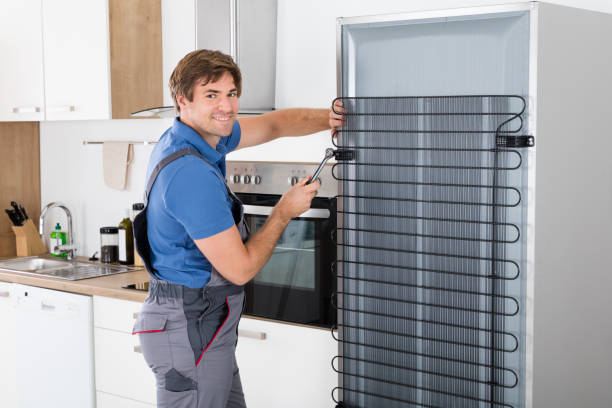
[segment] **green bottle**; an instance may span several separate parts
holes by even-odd
[[[61,231],[61,226],[59,222],[58,222],[55,227],[54,231],[50,233],[50,252],[52,256],[66,258],[67,254],[66,253],[62,254],[59,250],[54,250],[61,245],[65,245],[67,240],[67,235],[65,231]]]
[[[132,223],[129,217],[129,211],[126,211],[126,217],[118,224],[119,230],[119,263],[126,265],[134,265],[134,240],[133,236]]]

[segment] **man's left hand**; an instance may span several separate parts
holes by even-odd
[[[343,107],[342,101],[339,99],[334,101],[333,107],[329,112],[329,125],[331,129],[332,135],[335,137],[338,131],[338,127],[340,127],[344,125],[346,121],[346,118],[344,114],[346,112]]]

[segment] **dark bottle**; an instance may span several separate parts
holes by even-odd
[[[119,229],[119,254],[118,258],[120,264],[126,265],[130,265],[134,264],[134,241],[133,234],[132,223],[129,217],[129,211],[126,211],[126,216],[120,223],[118,227]]]

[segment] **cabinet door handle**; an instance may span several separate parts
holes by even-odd
[[[12,108],[12,112],[16,114],[23,113],[39,113],[41,110],[41,108],[37,106],[24,106],[20,107],[14,107]]]
[[[142,349],[141,345],[136,345],[133,347],[133,351],[136,353],[142,353]]]
[[[252,331],[248,330],[238,329],[238,336],[260,340],[264,340],[267,338],[267,334],[264,332]]]
[[[0,292],[0,297],[10,297],[10,292],[6,291],[7,292]]]
[[[139,314],[139,312],[134,312],[133,314],[133,318],[136,319],[138,318]]]
[[[73,105],[64,105],[60,106],[55,106],[47,107],[47,112],[71,112],[76,111],[76,107]]]
[[[43,302],[41,302],[41,309],[44,310],[52,311],[55,310],[55,306],[53,305],[46,304]]]

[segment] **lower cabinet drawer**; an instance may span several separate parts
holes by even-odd
[[[94,328],[95,350],[95,368],[96,390],[107,393],[155,405],[156,401],[156,386],[154,374],[146,363],[140,349],[139,336],[100,328]]]
[[[127,333],[131,333],[138,314],[142,307],[142,302],[129,301],[99,296],[93,296],[93,305],[94,327],[122,331]]]
[[[154,408],[157,406],[150,404],[144,403],[130,399],[108,394],[103,392],[97,391],[96,396],[97,408]]]

